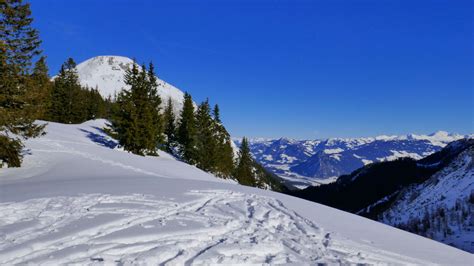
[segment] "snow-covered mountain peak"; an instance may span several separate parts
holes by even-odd
[[[431,137],[446,137],[454,135],[452,134],[451,134],[446,131],[438,130],[440,131],[437,131],[429,135]]]
[[[121,89],[129,89],[129,86],[125,84],[124,77],[127,69],[131,67],[134,62],[133,60],[127,57],[119,56],[98,56],[89,59],[77,65],[76,67],[81,85],[93,88],[97,88],[103,97],[114,97]],[[184,93],[177,88],[158,78],[158,92],[161,97],[163,103],[166,103],[170,97],[174,105],[175,112],[177,113],[181,110],[183,101]]]

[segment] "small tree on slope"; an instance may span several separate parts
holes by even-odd
[[[230,135],[225,128],[222,123],[220,118],[220,114],[218,105],[216,104],[213,110],[213,129],[216,141],[216,159],[217,157],[216,166],[216,175],[223,177],[231,177],[234,170],[234,153],[233,149],[231,145],[231,139]]]
[[[216,131],[214,126],[214,122],[211,116],[210,111],[209,101],[207,100],[199,105],[196,115],[196,137],[197,167],[205,171],[212,172],[216,172],[216,168],[217,162],[219,158],[217,158],[217,142]]]
[[[168,101],[164,112],[164,132],[166,137],[165,146],[165,150],[170,153],[173,153],[173,150],[176,144],[176,127],[175,122],[176,124],[176,119],[173,110],[173,106],[172,99],[168,97]]]
[[[179,146],[180,154],[183,160],[191,164],[195,164],[197,162],[196,141],[196,123],[194,111],[194,106],[191,95],[186,92],[184,96],[184,101],[177,133],[177,138]]]
[[[248,141],[245,137],[243,137],[239,155],[238,164],[235,173],[235,177],[240,184],[250,186],[257,186],[253,173],[253,160],[251,156]]]

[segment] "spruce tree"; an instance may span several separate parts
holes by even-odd
[[[220,124],[222,123],[220,117],[220,110],[218,104],[215,104],[213,111],[213,117],[215,121],[215,122]]]
[[[242,142],[239,154],[238,163],[235,173],[235,177],[240,184],[248,186],[257,186],[253,172],[253,159],[252,159],[248,143],[248,140],[244,137],[242,140]]]
[[[206,171],[215,173],[218,159],[217,156],[217,142],[216,133],[213,120],[210,113],[210,108],[208,99],[200,104],[196,113],[196,151],[197,167]]]
[[[156,151],[158,145],[163,144],[164,141],[163,136],[163,124],[161,112],[161,99],[158,93],[158,85],[153,63],[150,61],[147,73],[146,86],[147,84],[146,91],[147,100],[146,103],[146,109],[149,116],[149,120],[145,122],[147,129],[147,150],[148,154],[157,155]]]
[[[164,132],[166,137],[165,146],[165,150],[170,153],[173,153],[173,150],[176,144],[176,124],[175,126],[176,121],[174,120],[176,120],[173,109],[173,103],[171,97],[169,97],[167,103],[164,113]]]
[[[162,122],[160,112],[160,108],[161,100],[157,92],[157,84],[152,63],[147,71],[146,66],[142,66],[140,70],[135,62],[130,70],[128,69],[125,76],[125,83],[130,86],[130,90],[123,90],[118,94],[115,111],[112,117],[112,127],[118,139],[120,144],[126,150],[139,155],[157,155],[156,150],[161,141],[162,133]]]
[[[41,119],[46,119],[45,114],[49,108],[49,95],[51,91],[52,85],[48,72],[48,68],[46,62],[46,57],[42,56],[35,64],[31,76],[30,80],[32,89],[37,96],[34,100],[32,104],[37,107],[37,117]]]
[[[179,145],[180,155],[184,161],[192,164],[196,163],[196,126],[194,110],[194,106],[191,95],[186,92],[184,96],[183,108],[181,112],[181,115],[177,133],[177,140]]]
[[[220,114],[218,105],[216,104],[213,110],[213,128],[216,144],[216,155],[217,159],[216,164],[216,175],[227,178],[231,176],[234,170],[234,153],[233,148],[231,143],[232,141],[230,135],[225,128],[222,123],[220,118]]]
[[[76,64],[72,58],[70,58],[62,65],[58,75],[55,79],[51,90],[49,111],[48,112],[48,116],[49,120],[62,123],[79,123],[85,121],[87,117],[87,110],[84,106],[85,99],[81,96],[85,95],[82,92],[83,89],[80,84],[76,68]]]
[[[35,137],[42,134],[44,126],[33,124],[38,114],[38,107],[34,104],[37,99],[38,95],[32,88],[30,78],[32,61],[34,57],[42,54],[39,48],[40,42],[38,31],[31,26],[32,22],[30,4],[25,4],[20,0],[4,0],[0,2],[0,148],[0,166],[6,165],[9,167],[19,167],[21,163],[21,150],[23,146],[21,140],[26,138]]]

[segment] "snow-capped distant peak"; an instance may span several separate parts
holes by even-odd
[[[125,84],[124,77],[127,69],[128,69],[133,65],[134,61],[128,57],[118,56],[112,56],[99,56],[91,58],[77,65],[76,67],[81,85],[98,89],[100,94],[104,97],[114,97],[121,89],[129,89],[129,86]],[[175,87],[158,78],[158,93],[162,99],[163,104],[167,102],[168,98],[171,98],[174,105],[175,112],[178,114],[182,107],[184,94],[182,91]]]
[[[442,130],[438,131],[437,131],[429,135],[431,137],[447,137],[453,135],[445,131],[440,131]]]

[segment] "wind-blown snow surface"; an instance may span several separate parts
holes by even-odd
[[[127,69],[132,68],[133,60],[129,58],[120,56],[98,56],[89,59],[77,65],[77,71],[81,85],[93,88],[97,88],[102,96],[106,98],[110,96],[114,97],[116,93],[123,89],[129,89],[129,86],[125,84],[124,77]],[[157,89],[163,103],[166,103],[170,97],[174,105],[174,110],[177,115],[182,108],[184,95],[182,91],[175,87],[158,78],[157,79],[158,87]]]
[[[313,264],[318,262],[339,263],[406,264],[470,264],[473,260],[472,254],[372,221],[311,202],[276,193],[238,185],[215,177],[196,168],[178,161],[163,152],[159,158],[136,156],[115,148],[117,144],[100,130],[106,121],[98,120],[78,125],[48,124],[46,136],[27,141],[24,167],[16,169],[1,169],[0,178],[0,265],[34,263],[69,263],[146,264],[278,263]]]

